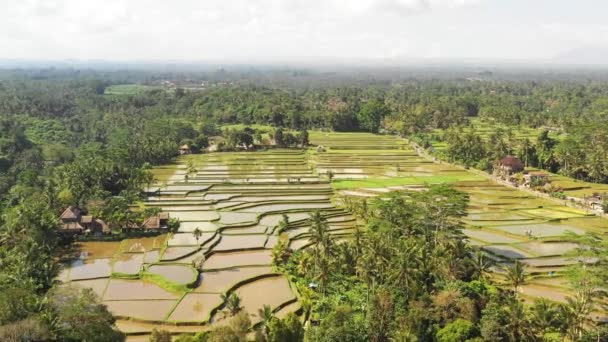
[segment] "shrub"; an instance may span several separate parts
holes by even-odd
[[[438,331],[436,335],[437,341],[444,342],[461,341],[465,341],[471,338],[476,334],[475,325],[471,322],[467,320],[461,319],[457,319],[450,323],[443,328]]]

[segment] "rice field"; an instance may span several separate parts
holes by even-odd
[[[326,178],[309,161],[309,155],[306,151],[277,149],[268,151],[221,153],[182,156],[173,163],[153,170],[158,183],[146,190],[156,192],[145,205],[157,207],[180,221],[178,231],[155,239],[131,239],[116,243],[85,243],[79,246],[80,256],[62,272],[60,279],[69,285],[93,288],[128,333],[141,333],[137,325],[149,333],[149,327],[162,326],[169,331],[180,332],[190,326],[199,330],[222,321],[225,302],[221,296],[236,292],[241,298],[244,310],[251,314],[252,321],[258,322],[257,311],[266,303],[282,315],[298,310],[297,295],[286,278],[271,269],[271,249],[279,240],[277,227],[286,216],[289,222],[287,236],[301,228],[307,233],[306,223],[312,211],[318,209],[331,220],[332,233],[337,236],[349,233],[357,223],[348,213],[333,204],[334,190]],[[186,165],[194,165],[195,170],[186,171]],[[203,232],[197,236],[192,233],[197,229]]]
[[[485,178],[445,163],[423,159],[401,139],[395,137],[348,133],[311,133],[311,143],[325,146],[325,151],[315,151],[313,157],[318,166],[332,171],[335,175],[333,185],[341,195],[359,197],[381,196],[390,190],[406,189],[415,191],[434,183],[450,183],[471,196],[468,214],[464,221],[468,227],[464,231],[471,244],[479,246],[493,259],[501,263],[509,263],[518,258],[528,265],[530,273],[539,278],[534,280],[537,286],[556,279],[563,267],[577,261],[565,256],[577,246],[564,240],[568,232],[582,234],[588,231],[605,233],[608,228],[608,219],[587,216],[585,212],[567,207],[553,201],[535,197],[521,191],[496,184]],[[598,186],[571,181],[569,185],[562,176],[554,176],[569,195],[597,191]],[[516,139],[535,137],[540,133],[532,130],[519,130]],[[292,241],[292,247],[301,247],[307,245],[305,234]],[[532,286],[526,294],[530,296],[543,296],[543,291],[532,291]],[[488,134],[492,130],[480,124],[479,131],[486,129]],[[561,297],[548,292],[547,297]],[[564,289],[558,289],[556,293],[561,294]]]
[[[239,293],[244,308],[256,323],[258,310],[266,303],[280,316],[300,309],[298,295],[285,277],[271,269],[271,249],[278,241],[278,226],[287,216],[288,222],[285,234],[293,250],[310,246],[308,217],[317,208],[328,218],[330,233],[335,239],[345,239],[358,224],[349,213],[339,208],[340,196],[373,197],[395,190],[422,191],[428,184],[448,183],[469,194],[471,201],[464,231],[472,244],[479,246],[496,261],[507,263],[519,258],[539,275],[558,272],[571,261],[563,255],[573,249],[573,245],[563,240],[566,232],[604,231],[608,226],[606,220],[564,207],[556,203],[493,183],[485,178],[445,163],[431,161],[417,155],[406,140],[395,137],[360,133],[337,133],[311,132],[310,139],[315,146],[306,151],[300,150],[275,149],[252,152],[227,152],[181,156],[173,163],[153,169],[157,182],[151,188],[158,191],[147,199],[146,205],[160,208],[181,221],[177,232],[153,238],[125,240],[121,242],[89,242],[76,246],[80,253],[58,276],[66,285],[92,288],[118,318],[118,326],[129,334],[148,335],[155,326],[175,333],[199,331],[222,322],[224,303],[221,294]],[[204,233],[197,237],[192,233],[198,229]],[[539,277],[537,286],[542,286],[544,280]],[[189,174],[186,165],[195,166]]]

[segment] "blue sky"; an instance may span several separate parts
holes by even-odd
[[[452,59],[529,60],[548,59],[574,49],[605,49],[608,45],[608,24],[604,18],[608,10],[608,1],[597,0],[283,0],[21,0],[0,0],[0,59],[65,59],[235,61],[246,62],[269,61],[292,61],[329,58],[334,59],[361,59],[400,60],[433,58]]]

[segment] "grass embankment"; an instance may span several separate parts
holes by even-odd
[[[186,292],[191,291],[190,284],[179,284],[168,280],[164,277],[158,274],[150,273],[145,271],[140,273],[140,279],[142,280],[151,282],[168,291],[181,294]]]
[[[376,188],[406,185],[419,185],[445,183],[454,183],[462,181],[477,181],[484,180],[484,178],[479,176],[474,175],[445,176],[426,176],[422,177],[418,176],[389,178],[371,178],[352,180],[332,180],[332,187],[337,190],[363,188]]]

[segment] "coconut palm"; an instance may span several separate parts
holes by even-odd
[[[566,323],[565,325],[566,329],[565,333],[572,341],[576,341],[580,340],[584,332],[585,326],[590,322],[590,315],[593,309],[593,305],[587,296],[579,292],[573,297],[566,297],[566,304],[562,305],[560,312]]]
[[[310,231],[310,239],[313,246],[315,267],[317,267],[319,262],[319,258],[327,256],[331,254],[331,249],[332,245],[331,240],[329,234],[329,227],[326,220],[322,215],[319,210],[315,210],[311,215],[310,220],[311,224]]]
[[[416,281],[419,274],[418,265],[419,246],[407,240],[400,240],[393,260],[393,268],[390,270],[389,279],[398,286],[403,288],[406,293],[410,293],[410,288]]]
[[[473,272],[472,277],[478,280],[488,280],[491,268],[494,264],[493,260],[487,257],[481,250],[477,250],[470,260],[471,265]]]
[[[323,294],[325,294],[327,285],[329,281],[332,271],[331,267],[331,263],[327,257],[323,256],[319,260],[317,266],[315,280],[317,280],[321,289]]]
[[[265,336],[267,337],[269,333],[269,325],[271,321],[274,317],[274,314],[272,310],[270,305],[263,305],[263,309],[258,309],[258,315],[261,321],[260,320],[261,327]]]
[[[525,281],[526,276],[525,267],[519,260],[516,260],[511,266],[506,268],[506,276],[507,280],[516,293],[518,290],[520,285],[522,285]]]
[[[226,307],[232,316],[234,316],[240,312],[242,308],[241,305],[241,300],[237,293],[232,293],[231,295],[227,296],[223,294],[221,296],[222,300],[226,303]]]
[[[510,341],[528,341],[533,335],[531,330],[530,323],[526,318],[527,314],[525,305],[520,301],[514,298],[506,305],[505,311],[507,318],[507,323],[505,328],[510,338]]]
[[[547,332],[549,328],[555,326],[558,319],[558,314],[557,305],[551,302],[545,298],[540,298],[535,300],[534,304],[531,307],[531,320],[532,324],[537,336],[543,336]]]

